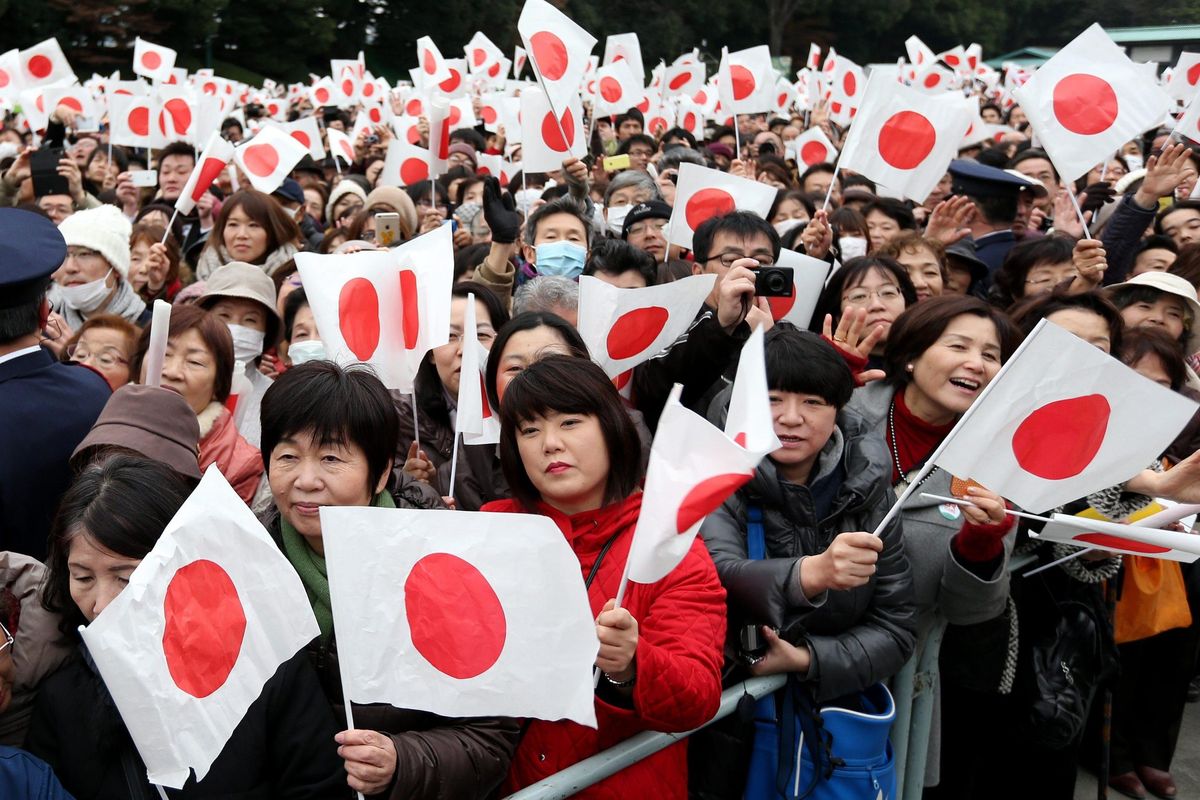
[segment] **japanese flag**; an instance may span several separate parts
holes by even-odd
[[[165,141],[186,141],[192,138],[196,120],[195,109],[190,99],[192,94],[184,87],[161,87],[159,93],[159,109],[157,117],[158,132]]]
[[[81,629],[82,637],[142,758],[151,783],[181,789],[194,769],[197,781],[203,779],[238,724],[277,669],[320,633],[305,590],[293,568],[214,464],[131,576],[127,586],[89,626]]]
[[[1054,514],[1051,522],[1046,523],[1041,532],[1030,534],[1039,538],[1084,547],[1092,547],[1114,552],[1192,563],[1200,557],[1200,538],[1194,534],[1142,526],[1116,523],[1110,521],[1085,517]]]
[[[456,420],[457,429],[465,444],[497,444],[500,439],[500,422],[490,405],[484,384],[484,374],[488,352],[478,340],[476,301],[473,294],[468,294],[468,299],[461,338],[462,350]]]
[[[595,89],[594,105],[596,114],[602,116],[623,113],[642,100],[642,90],[641,81],[637,80],[624,59],[609,64],[598,69],[594,83]]]
[[[298,254],[296,260],[326,352],[339,364],[370,363],[388,388],[410,393],[417,370],[427,350],[448,343],[453,254],[451,224],[445,222],[441,227],[388,250],[341,255]]]
[[[481,73],[487,74],[494,67],[498,73],[498,68],[504,57],[503,52],[483,33],[478,30],[464,48],[468,69],[472,74]]]
[[[691,249],[694,230],[711,217],[726,214],[735,210],[750,211],[766,218],[777,194],[777,189],[768,185],[691,163],[681,163],[679,169],[675,200],[668,227],[670,243]]]
[[[12,100],[16,98],[23,85],[22,73],[20,64],[19,53],[18,49],[11,49],[0,56],[0,97]]]
[[[582,276],[579,281],[578,330],[594,359],[612,379],[650,359],[668,347],[690,328],[697,314],[716,283],[716,277],[713,273],[683,278],[672,283],[642,288],[619,288],[591,276]]]
[[[514,47],[513,66],[513,78],[518,79],[527,62],[527,51],[521,46]]]
[[[793,294],[789,297],[771,297],[767,298],[773,320],[790,322],[803,330],[808,329],[818,300],[830,271],[830,265],[826,262],[786,248],[782,248],[776,266],[793,268],[794,281]]]
[[[539,81],[547,96],[551,107],[561,114],[578,98],[578,89],[588,64],[588,57],[596,42],[595,38],[560,11],[544,0],[526,0],[518,22],[518,30]]]
[[[378,184],[388,186],[408,186],[430,181],[430,153],[427,149],[412,145],[400,139],[392,139],[389,143],[384,166],[378,177]]]
[[[475,128],[478,123],[473,110],[473,98],[465,96],[450,102],[447,114],[447,123],[451,131],[463,128]]]
[[[448,77],[436,84],[436,89],[447,97],[454,98],[465,96],[467,90],[467,63],[465,59],[446,59],[446,66],[449,73]]]
[[[807,68],[814,70],[819,70],[821,65],[821,49],[816,43],[810,43],[809,52],[807,62]]]
[[[506,183],[501,176],[506,173],[505,166],[505,162],[502,156],[495,154],[478,153],[476,157],[478,164],[476,174],[482,176],[494,176],[501,180],[502,184]]]
[[[352,165],[356,161],[356,156],[352,141],[345,133],[334,128],[326,128],[326,135],[328,143],[328,149],[332,155],[343,160],[347,166]]]
[[[911,35],[905,42],[905,46],[909,62],[919,70],[932,63],[937,60],[932,50],[916,35]]]
[[[431,38],[427,36],[419,37],[416,43],[418,54],[419,69],[424,87],[429,88],[450,78],[450,71],[445,59]]]
[[[789,81],[785,78],[781,77],[776,80],[775,96],[775,106],[773,110],[782,116],[789,117],[792,111],[798,104],[798,98],[796,87]]]
[[[452,128],[449,122],[450,110],[448,102],[443,97],[437,97],[430,102],[429,119],[429,158],[430,174],[436,176],[445,173],[448,167],[448,160],[450,143],[449,138]]]
[[[310,156],[318,162],[326,157],[326,151],[321,139],[316,117],[304,117],[292,122],[279,124],[278,127],[307,149]]]
[[[1200,87],[1200,53],[1182,52],[1177,63],[1172,71],[1172,77],[1166,88],[1170,96],[1181,101],[1188,101],[1195,95]]]
[[[27,87],[47,85],[63,81],[71,82],[75,80],[75,76],[56,39],[49,38],[28,49],[19,51],[19,59],[22,71],[22,83]]]
[[[726,114],[745,114],[766,112],[774,108],[773,95],[776,79],[776,74],[771,64],[769,49],[766,45],[730,53],[724,47],[718,73],[718,89],[722,112]]]
[[[166,47],[154,44],[137,37],[134,44],[133,65],[133,73],[159,82],[166,83],[171,79],[176,57],[176,51]]]
[[[353,106],[361,100],[360,95],[364,73],[363,65],[353,60],[347,60],[331,59],[331,75],[335,91],[335,95],[340,105]]]
[[[403,105],[403,114],[407,116],[418,117],[427,115],[428,101],[427,96],[422,93],[416,92],[411,92],[404,98]]]
[[[582,158],[586,152],[586,145],[581,102],[577,94],[567,102],[561,115],[556,115],[545,93],[538,89],[530,87],[521,93],[520,100],[520,112],[523,161],[527,172],[548,172],[561,169],[562,161],[571,156]]]
[[[682,97],[678,100],[677,115],[677,121],[678,125],[688,131],[699,140],[703,140],[706,117],[706,113],[704,108],[690,100]]]
[[[689,62],[671,66],[666,69],[663,79],[664,84],[663,91],[665,96],[682,95],[690,96],[705,86],[706,76],[705,68],[702,62]]]
[[[959,478],[974,480],[1036,514],[1127,480],[1156,459],[1196,411],[1196,403],[1137,374],[1132,369],[1050,322],[1042,321],[979,396],[946,439],[934,463]]]
[[[135,148],[159,147],[165,144],[152,123],[159,110],[157,103],[151,98],[145,96],[123,95],[111,95],[109,99],[109,111],[110,139],[113,144]]]
[[[957,72],[962,70],[966,65],[966,59],[964,49],[960,44],[937,55],[937,58]]]
[[[345,507],[322,507],[321,522],[344,692],[353,703],[382,703],[451,717],[502,716],[573,720],[592,727],[596,725],[592,669],[599,647],[578,559],[553,521],[540,515]],[[373,609],[371,624],[363,624],[363,609]],[[537,580],[530,580],[530,569],[536,565]]]
[[[1108,36],[1098,24],[1093,24],[1037,70],[1033,77],[1012,92],[1029,119],[1033,129],[1064,181],[1073,181],[1143,132],[1160,124],[1171,105],[1170,99],[1162,89],[1142,72]]]
[[[830,86],[830,103],[829,107],[831,119],[838,125],[848,125],[866,101],[867,78],[861,67],[846,57],[838,57]]]
[[[497,132],[499,126],[502,122],[503,104],[504,95],[499,93],[490,93],[481,95],[478,116],[485,129],[490,132]]]
[[[624,62],[637,81],[639,90],[645,87],[645,73],[643,60],[637,33],[631,32],[606,36],[604,57],[601,64],[608,65]]]
[[[848,134],[841,156],[840,167],[861,173],[894,192],[919,202],[923,201],[945,173],[971,120],[970,101],[956,93],[946,93],[941,96],[929,96],[897,83],[890,77],[878,73],[870,78],[858,118]]]
[[[317,81],[309,91],[312,102],[315,106],[322,107],[336,105],[340,97],[337,92],[332,80],[328,77],[324,77]]]
[[[818,163],[832,163],[837,160],[838,150],[819,127],[812,127],[795,139],[788,143],[788,149],[792,152],[797,163],[804,165],[801,170]]]
[[[954,87],[956,83],[955,75],[948,70],[936,64],[931,64],[922,71],[918,73],[913,82],[913,87],[922,92],[930,94],[939,94]]]
[[[676,385],[661,415],[652,446],[641,509],[628,556],[627,571],[630,581],[647,584],[656,582],[670,573],[688,552],[705,516],[717,508],[734,492],[752,478],[760,457],[744,449],[703,418],[680,404],[678,398],[682,387]]]
[[[196,168],[192,170],[188,180],[175,203],[175,208],[184,215],[189,215],[198,201],[209,189],[234,155],[234,146],[223,138],[215,131],[211,136],[197,160]]]
[[[273,127],[265,127],[247,143],[236,148],[234,158],[238,166],[246,175],[256,190],[269,194],[278,188],[298,162],[307,154],[308,150],[289,135]]]
[[[965,49],[964,54],[965,68],[961,71],[964,76],[969,77],[980,74],[980,70],[981,66],[986,67],[986,65],[982,65],[982,46],[977,43],[973,43]]]
[[[724,430],[726,435],[739,446],[760,457],[778,449],[781,444],[775,433],[768,394],[768,381],[766,373],[763,326],[755,328],[741,352],[734,381]]]
[[[64,87],[46,87],[43,92],[44,100],[44,107],[47,113],[53,112],[58,106],[64,106],[72,110],[81,117],[98,121],[99,116],[94,99],[90,91],[80,85]]]

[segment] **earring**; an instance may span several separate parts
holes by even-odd
[[[914,367],[913,363],[908,363],[906,366],[906,371],[911,372],[913,371]]]

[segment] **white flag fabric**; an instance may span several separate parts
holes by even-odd
[[[798,164],[803,164],[804,168],[820,163],[836,163],[838,152],[835,146],[819,127],[813,127],[788,143],[788,147]]]
[[[688,62],[676,64],[667,68],[664,74],[664,94],[668,97],[678,94],[690,96],[705,86],[706,76],[705,67],[702,62]]]
[[[1041,145],[1049,154],[1063,181],[1073,181],[1118,150],[1125,143],[1161,123],[1171,105],[1170,97],[1139,69],[1097,24],[1093,24],[1039,68],[1024,85],[1013,90],[1013,95],[1024,110]]]
[[[113,95],[109,97],[109,108],[110,138],[113,144],[139,149],[150,147],[160,147],[165,144],[153,123],[160,109],[155,100],[146,96],[124,95]]]
[[[320,514],[344,692],[355,703],[383,703],[453,717],[493,715],[573,720],[583,725],[596,726],[592,671],[599,645],[577,557],[553,521],[541,515],[324,506]],[[363,609],[372,609],[370,624],[364,624]]]
[[[663,351],[689,329],[716,282],[714,273],[687,277],[668,284],[641,288],[618,288],[592,276],[582,276],[579,280],[578,329],[592,357],[610,378],[614,378]]]
[[[249,142],[236,147],[233,158],[256,190],[269,194],[277,189],[295,166],[308,152],[307,148],[287,134],[276,128],[264,126]]]
[[[182,214],[189,215],[198,201],[209,189],[234,155],[234,146],[214,131],[200,154],[186,184],[175,203],[175,208]]]
[[[535,87],[523,90],[520,97],[520,110],[522,149],[524,168],[527,172],[549,172],[561,169],[563,160],[571,156],[582,158],[586,153],[586,135],[583,125],[582,103],[576,94],[566,102],[561,113],[557,116],[545,93]]]
[[[330,153],[335,157],[343,160],[348,166],[354,163],[356,157],[352,141],[345,133],[334,128],[326,128],[326,134]]]
[[[1200,89],[1200,53],[1185,52],[1181,52],[1177,62],[1172,71],[1172,77],[1166,88],[1169,95],[1179,101],[1190,101]]]
[[[1175,125],[1174,132],[1195,142],[1200,142],[1200,98],[1200,92],[1196,92],[1190,99],[1185,107],[1184,112]]]
[[[449,68],[444,57],[431,38],[427,36],[418,37],[416,44],[418,53],[419,68],[422,78],[422,84],[425,88],[430,89],[451,77]]]
[[[842,150],[840,167],[863,174],[892,191],[922,203],[944,175],[971,120],[970,101],[954,92],[931,97],[901,84],[877,70],[868,81],[860,109]]]
[[[426,352],[448,342],[453,258],[451,223],[446,221],[441,227],[388,250],[338,255],[297,254],[296,261],[327,355],[338,364],[369,363],[388,388],[410,393],[415,375]]]
[[[911,35],[905,42],[905,46],[909,62],[919,69],[935,61],[936,57],[931,49],[916,35]]]
[[[131,575],[127,586],[81,634],[147,768],[151,783],[181,789],[194,769],[197,781],[203,779],[238,724],[277,669],[320,633],[299,575],[214,465]]]
[[[774,431],[773,419],[768,394],[768,382],[765,363],[764,330],[760,325],[754,330],[742,349],[734,381],[724,430],[726,435],[742,448],[760,457],[778,449],[781,444]]]
[[[776,75],[771,63],[768,45],[755,47],[731,53],[724,47],[718,71],[718,90],[722,113],[731,115],[766,112],[772,109]]]
[[[737,210],[753,212],[765,218],[768,214],[778,191],[769,185],[691,163],[682,163],[679,168],[675,201],[668,227],[670,243],[691,249],[694,231],[707,219]]]
[[[276,123],[281,129],[307,149],[309,154],[314,160],[319,162],[325,158],[326,151],[321,139],[316,117],[305,117],[292,122]]]
[[[1112,522],[1055,513],[1041,531],[1035,534],[1036,538],[1134,555],[1191,563],[1200,558],[1200,537],[1194,534]]]
[[[156,92],[159,102],[159,111],[157,115],[158,132],[164,141],[191,141],[195,132],[198,114],[192,100],[194,96],[188,87],[181,85],[160,85]]]
[[[638,34],[634,32],[614,34],[606,36],[604,55],[601,64],[605,66],[613,64],[624,63],[636,80],[638,90],[645,88],[645,72]]]
[[[22,83],[27,87],[47,85],[65,81],[70,82],[75,80],[75,76],[56,38],[50,38],[19,52],[19,59],[22,71]]]
[[[384,166],[378,177],[378,184],[389,186],[409,186],[430,181],[430,153],[427,149],[412,145],[402,139],[394,138],[389,141]]]
[[[642,90],[641,81],[636,78],[624,59],[599,67],[594,83],[595,87],[594,104],[598,115],[622,114],[642,100]]]
[[[526,0],[518,21],[518,29],[529,59],[553,109],[561,116],[572,101],[578,101],[578,90],[588,65],[588,57],[596,43],[596,39],[559,10],[544,0]]]
[[[428,150],[429,174],[435,177],[445,173],[448,168],[448,160],[450,143],[449,138],[451,131],[449,120],[450,109],[448,101],[443,97],[439,96],[430,101],[428,114],[429,118]]]
[[[794,282],[792,297],[767,297],[768,303],[774,321],[788,321],[802,330],[808,329],[820,295],[830,271],[830,265],[825,261],[782,247],[776,266],[793,268]]]
[[[681,405],[678,400],[681,387],[676,385],[662,413],[652,446],[641,510],[628,556],[627,573],[631,581],[648,584],[660,580],[672,571],[688,552],[704,518],[734,492],[752,478],[760,457],[742,448],[702,417]]]
[[[473,294],[469,294],[461,336],[462,350],[456,420],[458,431],[465,444],[497,444],[500,439],[500,422],[490,405],[484,383],[484,374],[488,352],[478,340],[476,301]]]
[[[500,67],[505,58],[503,52],[483,33],[478,30],[464,48],[469,71],[473,73],[483,73],[492,78],[498,77],[500,73]]]
[[[133,66],[133,72],[137,74],[159,82],[165,83],[169,81],[176,61],[176,53],[173,49],[151,43],[136,36],[134,45]]]
[[[934,463],[962,480],[970,479],[1037,514],[1125,481],[1156,460],[1197,410],[1194,402],[1143,377],[1110,356],[1054,324],[1043,320],[970,407],[950,434]]]

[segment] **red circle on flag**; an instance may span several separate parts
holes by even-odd
[[[956,55],[950,54],[946,54],[943,59],[948,65],[953,66],[958,66],[960,63],[960,58]]]
[[[833,113],[840,113],[842,109],[842,105],[839,101],[835,101],[831,103],[831,109]]]
[[[160,123],[165,133],[170,133],[166,130],[165,117],[169,116],[174,135],[184,135],[188,130],[192,122],[192,115],[191,110],[187,102],[181,98],[174,98],[163,104],[163,111],[160,117]]]
[[[706,105],[708,99],[706,90],[702,89],[693,94],[693,102],[699,105]]]
[[[365,278],[359,277],[347,281],[340,290],[338,307],[339,329],[347,346],[359,361],[366,361],[373,355],[379,344],[380,334],[379,298],[375,287],[371,281]]]
[[[306,148],[311,148],[311,142],[307,133],[301,130],[294,130],[290,132],[291,137],[301,144]]]
[[[58,106],[64,106],[82,114],[83,108],[81,101],[77,98],[68,96],[61,98],[58,102]]]
[[[612,381],[618,392],[622,391],[629,383],[632,377],[633,372],[632,368],[623,372],[616,376]]]
[[[480,116],[483,121],[488,124],[493,124],[497,121],[498,115],[497,111],[494,106],[485,105],[480,108]]]
[[[1117,118],[1119,111],[1118,97],[1112,86],[1100,77],[1084,73],[1075,73],[1064,78],[1055,85],[1053,92],[1053,106],[1055,118],[1069,131],[1081,135],[1096,135],[1109,129]]]
[[[936,73],[931,73],[924,78],[923,85],[927,88],[934,88],[940,83],[941,77]]]
[[[843,86],[844,94],[848,97],[853,97],[857,90],[857,83],[856,78],[853,72],[847,71],[843,78]]]
[[[650,106],[650,100],[649,96],[643,96],[642,100],[638,103],[636,107],[645,114],[649,112]]]
[[[690,131],[695,131],[697,128],[697,120],[694,112],[689,111],[685,114],[683,122],[683,127]]]
[[[192,198],[195,203],[211,186],[225,167],[226,162],[219,158],[210,156],[205,158],[200,167],[199,175],[192,193]]]
[[[32,56],[27,63],[27,68],[30,74],[39,79],[48,77],[53,71],[53,63],[49,57],[40,54]]]
[[[609,76],[605,76],[600,80],[599,91],[604,100],[609,103],[614,103],[620,100],[623,93],[621,84],[615,79]]]
[[[569,62],[568,52],[562,40],[556,35],[549,31],[539,31],[532,36],[530,40],[532,55],[542,77],[547,80],[557,81],[565,75]]]
[[[616,361],[634,357],[653,344],[654,340],[660,335],[670,316],[667,309],[657,306],[651,306],[628,311],[615,321],[606,339],[606,346],[609,356]]]
[[[727,473],[705,479],[691,489],[684,498],[677,513],[676,524],[676,532],[680,534],[687,532],[690,528],[715,509],[729,496],[753,476],[749,473]]]
[[[791,311],[795,304],[796,300],[796,293],[793,289],[792,295],[783,297],[767,297],[768,303],[770,308],[773,320],[778,321],[782,319]]]
[[[164,624],[162,647],[170,675],[181,690],[196,698],[207,697],[224,685],[238,660],[246,628],[246,617],[233,581],[222,567],[210,560],[196,560],[178,569],[168,584],[163,602]]]
[[[279,153],[273,146],[265,144],[254,145],[250,144],[242,155],[242,164],[248,172],[256,176],[263,177],[271,175],[279,165]]]
[[[1081,541],[1103,549],[1122,549],[1151,554],[1158,554],[1170,552],[1171,548],[1136,541],[1115,535],[1095,532],[1079,534],[1073,537],[1076,541]]]
[[[400,168],[400,179],[403,185],[407,186],[420,183],[429,179],[429,169],[428,164],[425,160],[418,158],[408,158],[403,161]]]
[[[378,124],[382,122],[382,110],[377,107],[373,107],[368,112],[368,117],[372,123]]]
[[[447,119],[447,126],[454,126],[458,124],[461,119],[462,115],[461,109],[456,106],[451,106],[448,112]]]
[[[492,586],[477,568],[462,558],[446,553],[433,553],[423,557],[414,564],[404,584],[405,610],[414,647],[435,669],[453,678],[468,679],[484,673],[496,663],[503,652],[507,630],[504,607]]]
[[[45,113],[44,98],[44,94],[40,93],[37,96],[35,103],[36,109],[40,112]]]
[[[686,222],[692,230],[698,228],[700,224],[711,217],[728,213],[736,209],[735,199],[724,189],[710,187],[699,190],[688,199],[684,210]]]
[[[833,72],[836,66],[836,61],[830,57],[826,61],[823,67],[823,71],[828,72]]]
[[[422,62],[424,71],[428,74],[433,76],[437,71],[437,61],[432,51],[428,49],[424,51]]]
[[[1048,403],[1029,414],[1017,428],[1012,437],[1012,451],[1021,468],[1038,477],[1049,480],[1060,480],[1076,476],[1086,469],[1102,446],[1111,414],[1111,407],[1103,394],[1092,394]]]
[[[575,124],[571,110],[567,108],[561,119],[561,126],[552,112],[545,115],[542,122],[541,129],[542,137],[546,145],[551,149],[557,152],[567,152],[573,144],[575,136]]]
[[[918,167],[932,151],[936,143],[936,130],[926,117],[916,111],[906,110],[892,115],[881,128],[878,137],[878,149],[885,162],[897,169],[908,170]]]
[[[500,73],[502,64],[499,62],[494,63],[488,68],[487,73],[489,77],[496,78]]]
[[[324,105],[328,103],[330,98],[329,91],[324,87],[320,87],[315,92],[315,97],[319,104]]]
[[[828,147],[820,141],[808,141],[800,148],[800,156],[801,160],[805,165],[810,166],[813,164],[828,161]]]
[[[784,108],[787,102],[788,96],[787,92],[781,92],[777,99],[777,104],[780,108]]]
[[[7,87],[9,84],[11,79],[9,73],[5,70],[0,70],[0,88]]]
[[[673,78],[671,80],[668,84],[668,88],[674,91],[680,90],[680,89],[688,84],[691,78],[691,74],[688,72],[681,72]]]
[[[730,65],[730,75],[732,95],[735,101],[743,100],[751,96],[756,88],[756,80],[754,74],[745,66],[738,64]]]
[[[450,70],[450,76],[439,84],[439,88],[444,92],[449,93],[455,91],[461,83],[462,77],[460,72],[456,69],[452,67]]]
[[[145,106],[139,106],[132,109],[129,113],[127,119],[129,129],[136,135],[141,136],[145,136],[149,134],[149,109]]]
[[[406,105],[406,113],[410,116],[421,116],[423,109],[423,101],[419,98],[412,98]]]
[[[348,78],[343,80],[341,86],[342,92],[345,96],[350,97],[354,95],[354,82]]]
[[[473,62],[476,67],[482,66],[485,62],[487,58],[487,54],[485,50],[477,47],[473,51]]]
[[[162,58],[157,52],[151,51],[147,51],[142,54],[141,62],[143,67],[149,70],[157,70],[162,64]]]
[[[367,83],[362,86],[361,93],[363,97],[372,97],[375,92],[375,85],[372,83]]]
[[[1188,83],[1195,86],[1200,80],[1200,62],[1198,62],[1187,69],[1186,76]]]
[[[408,142],[413,145],[420,146],[420,132],[416,126],[412,126],[408,129],[407,136]],[[354,160],[351,157],[351,162]]]

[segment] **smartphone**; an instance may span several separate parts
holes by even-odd
[[[67,178],[58,174],[58,163],[64,156],[64,148],[55,147],[36,150],[30,155],[30,164],[35,198],[51,195],[70,195],[70,190]]]
[[[378,246],[389,247],[399,243],[401,238],[399,214],[394,212],[379,212],[374,215],[375,223],[375,241]]]
[[[133,186],[140,188],[149,188],[156,187],[158,183],[158,176],[156,170],[136,170],[130,172],[130,179]]]
[[[626,169],[630,168],[631,164],[630,156],[627,154],[605,157],[603,161],[603,166],[604,170],[609,172]]]

